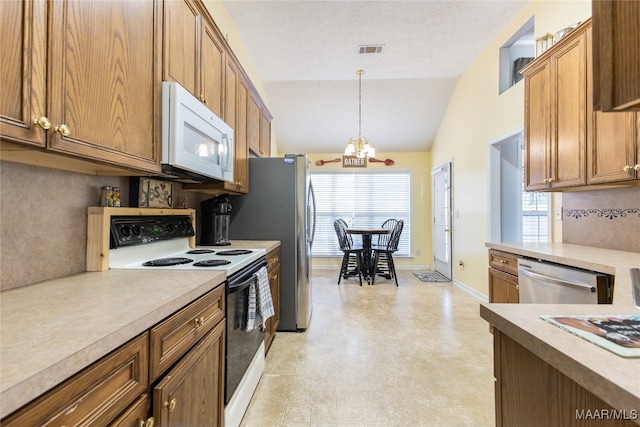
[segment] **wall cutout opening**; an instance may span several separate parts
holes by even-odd
[[[516,33],[512,35],[500,49],[499,58],[499,93],[501,94],[512,86],[521,81],[523,76],[518,72],[535,58],[534,24],[534,17],[531,17]]]

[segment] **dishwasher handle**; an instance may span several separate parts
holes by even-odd
[[[518,273],[536,279],[544,281],[550,283],[563,286],[567,286],[579,288],[583,288],[584,290],[588,290],[593,293],[597,292],[596,291],[596,287],[584,284],[567,281],[533,272],[518,267]]]

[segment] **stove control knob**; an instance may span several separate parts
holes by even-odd
[[[131,229],[129,226],[125,225],[120,228],[120,233],[123,237],[127,238],[131,236]]]
[[[169,233],[173,233],[174,229],[174,225],[172,224],[167,224],[167,230]]]
[[[141,234],[141,230],[140,226],[136,225],[134,225],[131,230],[134,236],[140,236]]]

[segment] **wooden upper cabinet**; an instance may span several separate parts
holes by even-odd
[[[525,77],[525,184],[526,190],[548,190],[577,187],[586,185],[587,105],[587,34],[583,25],[568,35],[555,46],[543,54],[523,70]]]
[[[548,180],[550,172],[550,150],[551,132],[550,127],[552,118],[551,113],[551,87],[550,61],[537,62],[535,67],[529,69],[525,76],[525,124],[524,128],[525,142],[524,148],[525,152],[525,186],[527,190],[542,190],[548,188]]]
[[[223,94],[225,89],[224,82],[224,75],[226,70],[224,49],[222,43],[213,26],[208,19],[203,19],[202,46],[202,54],[200,59],[201,93],[202,100],[214,113],[220,117],[223,115]]]
[[[225,82],[226,89],[225,94],[225,121],[234,128],[235,159],[234,170],[234,180],[235,190],[242,193],[248,192],[248,149],[246,135],[246,114],[240,114],[239,112],[242,107],[246,112],[246,84],[240,88],[241,83],[238,69],[239,67],[232,61],[228,58],[226,67]],[[238,94],[242,91],[242,95]],[[240,104],[242,98],[242,106]]]
[[[255,153],[256,155],[261,157],[263,155],[260,151],[260,107],[259,102],[251,91],[247,101],[247,134],[249,149]]]
[[[96,160],[155,172],[159,171],[160,149],[160,79],[158,6],[155,1],[136,1],[90,2],[76,0],[51,2],[50,65],[49,116],[54,132],[50,133],[49,149]]]
[[[225,55],[224,44],[215,27],[205,12],[201,3],[191,0],[164,1],[164,20],[165,24],[164,37],[164,80],[178,82],[219,116],[223,115],[223,104],[225,61]]]
[[[2,40],[2,60],[0,64],[0,132],[6,140],[46,147],[46,130],[34,124],[34,120],[44,116],[43,124],[48,121],[45,98],[46,94],[46,44],[47,40],[46,25],[46,0],[22,1],[0,1],[0,16],[3,20],[0,24],[0,40]]]
[[[260,149],[260,155],[263,156],[270,157],[271,153],[271,118],[267,111],[264,108],[260,110],[260,139],[259,143]]]
[[[593,61],[594,80],[593,84],[594,96],[592,104],[596,110],[609,111],[631,110],[640,111],[640,80],[639,76],[640,62],[640,2],[636,1],[592,0],[593,39]]]
[[[61,1],[0,2],[0,10],[2,17],[1,33],[4,59],[1,66],[0,101],[2,128],[0,132],[3,140],[33,145],[84,160],[137,171],[160,172],[160,85],[158,39],[159,35],[157,5],[154,1],[136,1],[90,2],[75,0]],[[55,167],[57,160],[51,160],[50,165]]]
[[[176,1],[164,1],[164,21],[163,38],[164,68],[163,80],[177,82],[194,95],[198,96],[199,86],[198,82],[199,63],[198,65],[200,33],[202,22],[202,15],[194,1],[187,0],[180,0]]]

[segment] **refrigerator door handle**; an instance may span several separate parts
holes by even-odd
[[[315,237],[316,225],[316,208],[315,195],[312,183],[310,181],[309,184],[309,195],[310,203],[312,207],[312,226],[310,236],[308,236],[308,241],[311,246],[313,242]]]
[[[572,287],[581,288],[585,290],[585,291],[596,292],[596,288],[592,286],[584,284],[579,283],[571,282],[553,277],[546,276],[541,274],[532,272],[518,267],[518,273],[523,275],[549,283],[564,286],[568,286]]]

